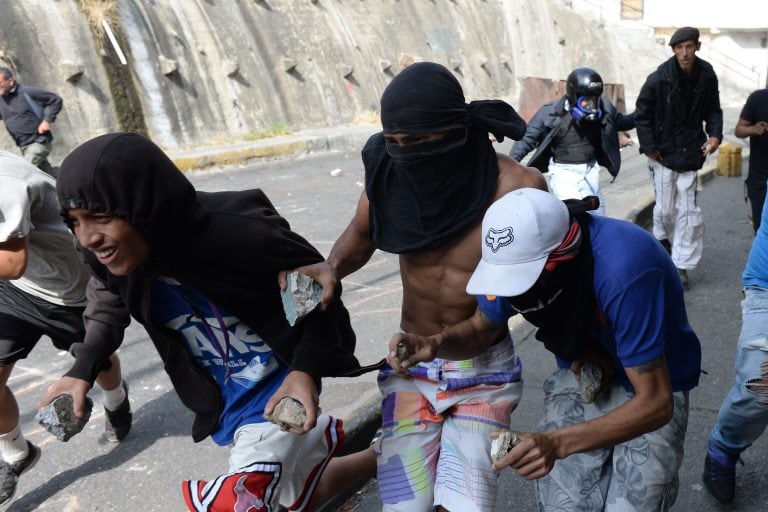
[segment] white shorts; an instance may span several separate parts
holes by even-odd
[[[342,421],[326,415],[320,415],[315,428],[301,436],[281,431],[279,427],[269,422],[245,425],[235,432],[235,442],[230,451],[229,472],[209,481],[191,480],[182,483],[182,492],[188,509],[193,512],[203,512],[239,510],[253,512],[263,510],[277,510],[278,503],[291,511],[301,511],[305,509],[330,459],[339,453],[343,445],[344,435]]]

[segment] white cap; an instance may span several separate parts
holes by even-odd
[[[482,224],[482,258],[466,286],[467,293],[475,295],[492,295],[510,297],[520,295],[532,287],[540,275],[550,253],[562,243],[570,227],[570,217],[566,205],[550,193],[532,188],[522,188],[510,192],[492,204],[486,212]]]

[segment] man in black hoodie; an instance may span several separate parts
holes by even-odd
[[[305,510],[330,458],[340,450],[343,438],[341,421],[318,413],[318,390],[322,376],[352,376],[364,372],[353,353],[355,340],[347,311],[338,297],[323,311],[315,310],[292,328],[284,315],[276,276],[281,269],[319,262],[323,258],[306,240],[294,233],[260,190],[209,193],[198,192],[158,147],[138,134],[109,134],[92,139],[74,150],[63,162],[57,188],[63,216],[74,233],[93,276],[88,284],[84,342],[71,346],[76,362],[60,381],[51,386],[41,405],[62,394],[71,394],[79,416],[85,396],[98,372],[110,366],[107,357],[119,346],[131,316],[145,327],[182,402],[196,414],[191,433],[195,442],[210,436],[218,445],[232,445],[229,472],[210,481],[186,481],[181,488],[189,510],[232,510],[236,502],[275,509],[279,502],[292,510]],[[287,432],[263,420],[286,395],[298,400],[306,411],[305,425]]]
[[[700,48],[698,28],[682,27],[675,32],[669,42],[675,55],[649,75],[636,100],[635,118],[640,152],[647,156],[650,174],[653,181],[656,202],[653,212],[653,234],[669,252],[677,268],[684,287],[688,288],[688,270],[695,268],[701,257],[703,246],[703,217],[696,200],[698,174],[707,156],[717,150],[723,135],[723,117],[719,99],[718,79],[711,65],[695,55]]]

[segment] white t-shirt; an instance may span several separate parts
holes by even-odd
[[[68,306],[84,306],[86,302],[85,289],[89,275],[75,248],[74,237],[62,220],[53,178],[22,158],[0,149],[0,242],[5,242],[15,238],[28,237],[28,262],[25,272],[21,278],[9,282],[21,290],[54,304]]]

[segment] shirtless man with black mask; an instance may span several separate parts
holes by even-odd
[[[459,82],[444,66],[425,62],[409,66],[392,80],[381,97],[382,132],[372,136],[364,146],[365,186],[352,221],[335,243],[326,261],[300,270],[324,285],[327,303],[337,281],[361,268],[377,249],[398,254],[403,290],[400,325],[392,330],[430,336],[472,316],[476,308],[475,298],[465,293],[466,284],[481,255],[481,220],[486,209],[496,199],[517,188],[532,187],[546,190],[546,181],[536,169],[523,167],[507,156],[496,153],[488,137],[521,139],[526,125],[509,104],[496,100],[466,102]],[[385,511],[431,511],[435,506],[454,511],[494,511],[497,484],[490,458],[491,433],[508,425],[522,388],[521,366],[507,331],[486,352],[472,358],[460,349],[437,354],[438,360],[413,366],[407,379],[386,368],[379,375],[382,404],[383,432],[374,445],[378,471],[378,484]],[[373,471],[372,452],[357,454],[368,461],[364,468]]]

